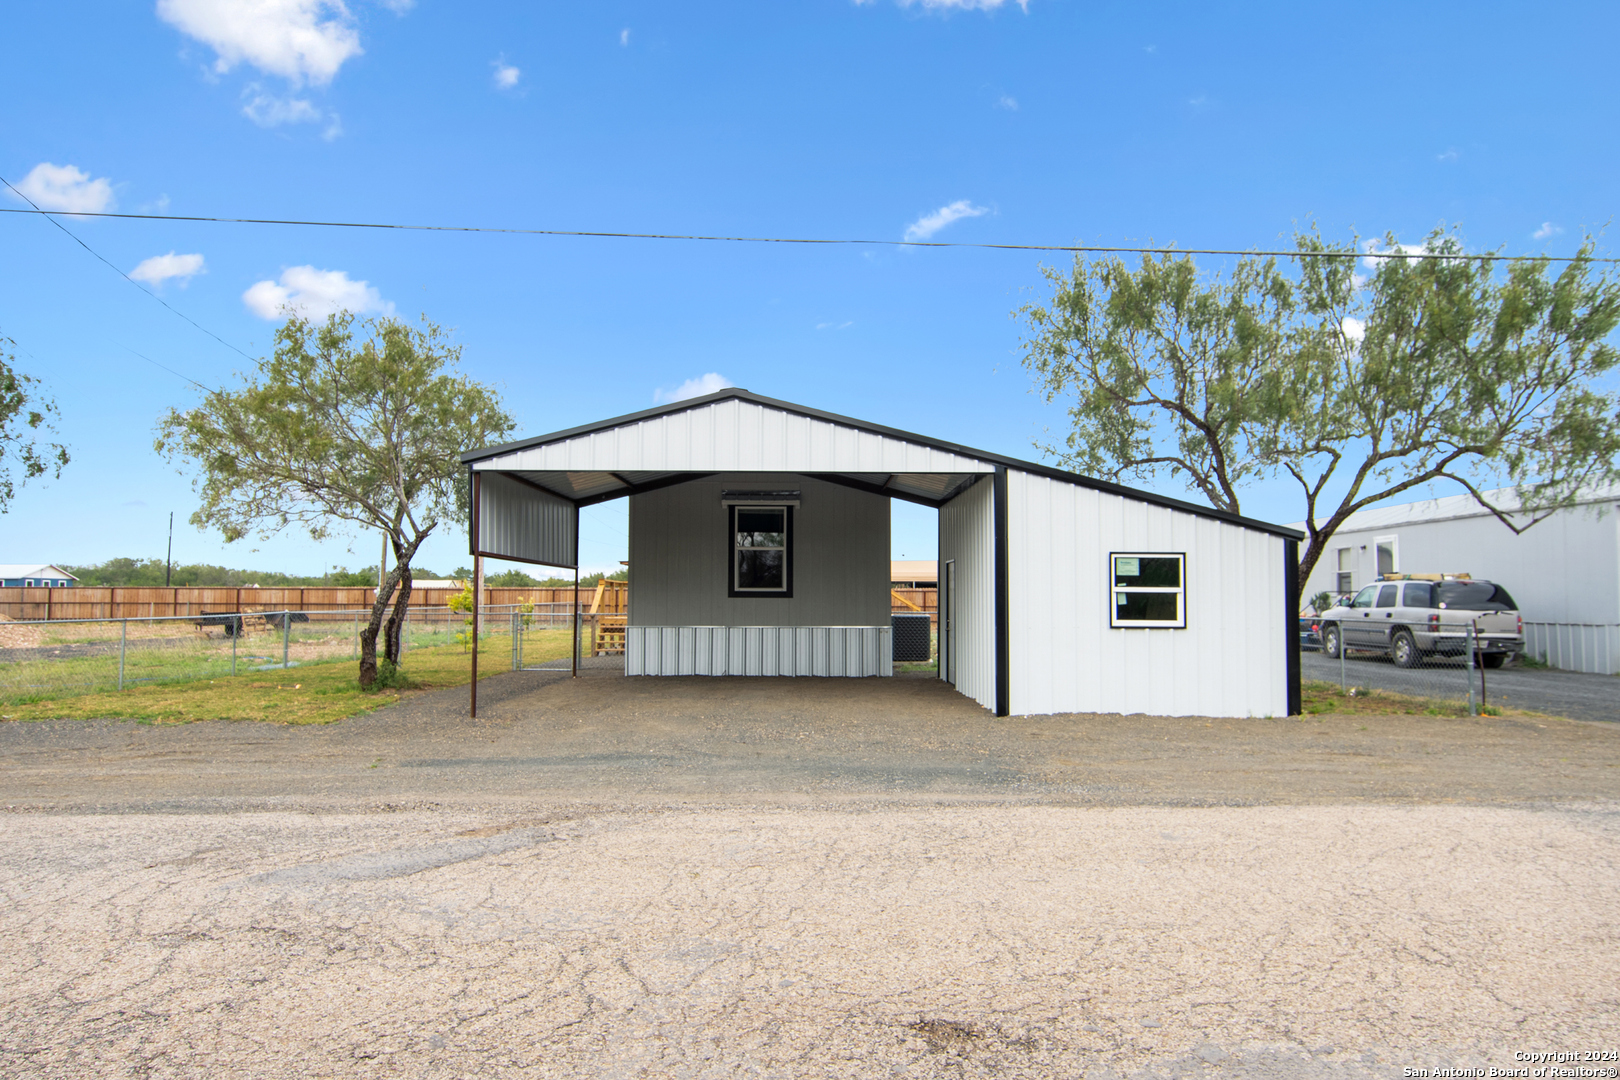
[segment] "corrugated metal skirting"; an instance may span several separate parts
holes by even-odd
[[[862,626],[748,627],[705,626],[631,627],[627,629],[625,673],[629,675],[716,675],[861,677],[892,676],[891,628]]]
[[[1524,626],[1526,654],[1561,670],[1610,675],[1620,673],[1620,625],[1551,623],[1525,621]]]

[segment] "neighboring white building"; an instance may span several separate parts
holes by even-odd
[[[516,443],[464,453],[472,490],[472,554],[571,568],[577,565],[579,507],[628,497],[631,582],[624,671],[629,675],[890,675],[891,668],[889,499],[900,498],[939,510],[939,677],[998,715],[1085,712],[1233,716],[1299,713],[1296,531],[1039,465],[728,388],[715,394]]]
[[[1517,535],[1466,494],[1369,509],[1352,515],[1334,535],[1303,591],[1306,599],[1322,591],[1349,593],[1375,580],[1381,572],[1428,573],[1466,573],[1504,586],[1517,602],[1526,624],[1526,652],[1563,669],[1611,674],[1620,672],[1620,486],[1593,490],[1575,508],[1560,511]],[[1517,506],[1510,490],[1487,492],[1494,505]]]

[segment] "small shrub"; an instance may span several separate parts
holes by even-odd
[[[377,664],[377,678],[370,688],[365,688],[367,693],[375,693],[392,690],[410,689],[414,684],[404,672],[390,660],[379,657]]]

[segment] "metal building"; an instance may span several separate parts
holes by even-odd
[[[472,554],[576,569],[579,507],[628,496],[631,574],[626,675],[889,675],[889,498],[939,509],[939,677],[998,715],[1088,712],[1231,716],[1299,713],[1295,578],[1299,532],[1020,460],[728,388],[718,393],[531,439],[463,454],[472,489]]]
[[[1517,535],[1467,494],[1373,508],[1352,514],[1330,539],[1304,590],[1306,600],[1321,592],[1350,593],[1375,580],[1380,573],[1464,573],[1502,585],[1515,599],[1525,622],[1526,652],[1561,669],[1607,674],[1620,672],[1620,485],[1587,490],[1574,508],[1557,512]],[[1492,504],[1509,509],[1518,506],[1510,489],[1486,492]]]

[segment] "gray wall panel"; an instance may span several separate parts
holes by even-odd
[[[480,470],[478,477],[480,496],[478,512],[479,535],[477,546],[482,554],[572,569],[577,563],[575,544],[577,508],[567,501],[505,476]]]
[[[801,626],[854,625],[887,626],[889,618],[890,505],[887,498],[791,474],[740,473],[699,480],[629,498],[630,624],[645,626]],[[728,597],[730,557],[723,490],[800,490],[802,500],[794,512],[792,558],[793,598]]]

